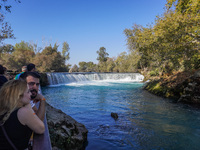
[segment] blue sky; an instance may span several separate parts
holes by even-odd
[[[58,49],[61,51],[62,47],[62,43],[66,41],[69,45],[70,49],[70,60],[65,62],[74,65],[81,61],[89,62],[90,61],[97,63],[96,59],[98,56],[96,52],[101,47],[105,47],[109,57],[117,57],[121,52],[128,51],[126,44],[126,38],[123,32],[125,28],[131,29],[134,23],[144,26],[153,23],[157,15],[163,14],[166,0],[21,0],[21,3],[17,3],[13,0],[12,1],[12,6],[11,13],[6,14],[6,20],[10,23],[15,35],[16,39],[12,40],[5,40],[4,43],[10,44],[14,45],[22,41],[33,43],[37,43],[38,47],[44,47],[50,44],[54,45],[56,43],[60,45]]]

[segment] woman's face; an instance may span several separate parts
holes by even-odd
[[[22,100],[22,103],[25,104],[29,104],[30,102],[31,97],[30,99],[31,94],[30,90],[27,88],[24,93]]]

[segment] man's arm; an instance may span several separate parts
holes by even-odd
[[[45,104],[46,104],[44,96],[40,94],[38,94],[36,98],[35,97],[34,101],[40,101],[39,107],[38,110],[36,106],[32,107],[32,108],[38,117],[43,121],[45,116]]]
[[[40,100],[40,102],[38,110],[36,112],[37,116],[43,121],[45,116],[45,105],[46,103],[44,98]]]
[[[36,114],[38,110],[36,106],[35,105],[31,108],[33,109]]]

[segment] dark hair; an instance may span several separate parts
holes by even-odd
[[[29,76],[33,76],[32,77],[40,79],[40,77],[39,73],[35,72],[24,72],[24,73],[20,75],[20,79],[22,79],[27,80],[25,79]]]
[[[4,69],[2,65],[0,65],[0,74],[4,74]]]
[[[4,74],[6,70],[7,72],[7,68],[5,67],[3,67],[4,71]]]
[[[30,71],[35,68],[35,65],[31,63],[27,65],[27,70]]]

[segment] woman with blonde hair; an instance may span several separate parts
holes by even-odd
[[[3,126],[3,128],[0,128],[0,149],[13,149],[12,144],[18,149],[22,150],[27,148],[28,147],[28,143],[32,133],[33,132],[40,134],[44,133],[45,129],[45,127],[43,121],[39,119],[32,109],[30,102],[31,96],[30,98],[31,93],[28,88],[27,85],[26,81],[22,80],[10,80],[4,84],[0,90],[0,119],[1,123]],[[12,142],[9,142],[9,138],[10,140]],[[6,136],[7,133],[8,139]],[[2,129],[4,128],[5,130]]]

